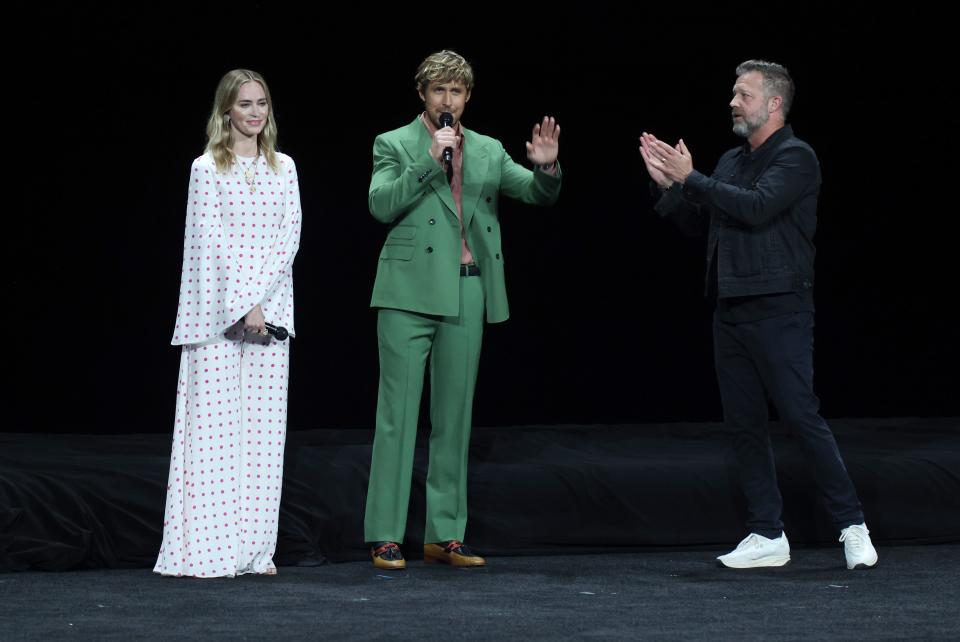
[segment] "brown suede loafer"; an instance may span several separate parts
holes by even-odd
[[[371,555],[374,566],[379,569],[388,570],[402,570],[406,568],[406,562],[397,544],[392,542],[376,542],[371,549]]]
[[[471,552],[466,545],[456,540],[445,542],[424,544],[424,561],[428,563],[443,563],[458,567],[478,567],[487,564],[483,558]]]

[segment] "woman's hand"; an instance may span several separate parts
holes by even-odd
[[[261,307],[257,304],[244,318],[244,329],[248,331],[255,332],[262,335],[266,335],[265,319]]]

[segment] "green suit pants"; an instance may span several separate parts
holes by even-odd
[[[463,539],[467,521],[467,464],[472,417],[472,406],[481,346],[484,315],[484,293],[481,279],[476,276],[460,276],[459,316],[438,316],[393,309],[378,309],[378,334],[380,373],[375,435],[365,515],[365,538],[367,542],[384,541],[402,542],[405,534],[419,411],[427,359],[430,363],[430,416],[432,427],[429,443],[429,466],[427,474],[425,543]]]

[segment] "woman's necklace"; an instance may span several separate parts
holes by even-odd
[[[253,158],[249,165],[244,164],[239,161],[240,157],[236,155],[237,163],[243,171],[243,176],[245,181],[249,187],[250,193],[253,194],[256,192],[255,178],[256,174],[256,166],[259,159],[259,154]]]

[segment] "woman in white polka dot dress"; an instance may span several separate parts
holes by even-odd
[[[268,87],[259,73],[235,69],[221,78],[207,130],[207,152],[193,162],[189,185],[180,298],[173,344],[182,346],[175,424],[161,548],[154,571],[163,575],[206,577],[277,573],[272,559],[276,546],[285,441],[290,341],[278,341],[265,332],[265,322],[285,327],[294,335],[292,265],[299,244],[301,217],[297,172],[291,158],[275,150],[276,128]]]

